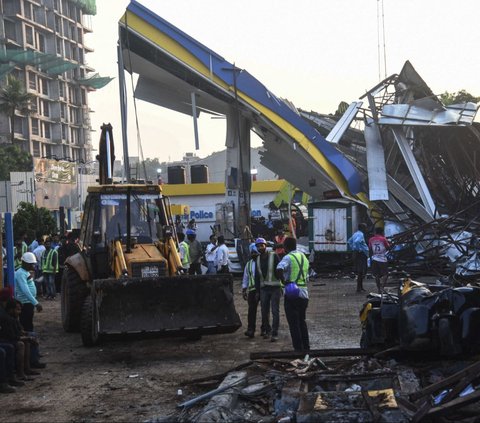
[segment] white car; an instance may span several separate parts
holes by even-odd
[[[243,274],[243,268],[237,253],[237,245],[240,240],[236,238],[232,240],[225,240],[225,244],[228,248],[229,252],[229,271],[234,274]]]

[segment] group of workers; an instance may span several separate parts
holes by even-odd
[[[189,275],[202,274],[201,264],[205,257],[207,268],[206,274],[229,273],[229,252],[228,248],[225,244],[225,240],[223,236],[219,236],[211,235],[209,244],[207,246],[204,254],[201,243],[196,239],[196,230],[188,228],[185,233],[181,232],[177,234],[179,242],[179,253],[183,268],[188,270]]]
[[[251,257],[245,266],[242,284],[243,297],[248,303],[248,326],[244,335],[252,339],[255,335],[258,304],[260,304],[261,314],[261,336],[274,342],[278,340],[278,334],[280,319],[279,307],[282,295],[284,299],[284,308],[294,350],[299,351],[308,351],[310,347],[308,328],[306,322],[306,312],[309,300],[308,291],[309,262],[305,255],[297,250],[296,238],[290,237],[284,237],[282,243],[276,243],[274,251],[267,251],[267,241],[263,238],[258,238],[250,246]],[[272,315],[272,322],[270,325],[270,311]]]

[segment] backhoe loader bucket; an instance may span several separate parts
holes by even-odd
[[[233,278],[229,275],[201,275],[197,276],[182,276],[151,278],[106,279],[93,281],[90,310],[87,304],[83,319],[87,320],[82,327],[82,337],[85,344],[94,344],[100,335],[115,334],[153,334],[169,336],[199,336],[209,334],[231,333],[241,327],[240,317],[235,309],[233,294]],[[90,338],[89,330],[94,332]]]

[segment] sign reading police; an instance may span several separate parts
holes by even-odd
[[[195,211],[197,210],[191,210],[190,213],[190,219],[201,220],[214,220],[214,213],[210,211],[205,210],[201,210]]]

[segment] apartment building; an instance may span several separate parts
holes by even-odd
[[[110,78],[100,78],[87,63],[86,55],[94,50],[85,44],[85,35],[92,31],[90,18],[96,13],[95,0],[0,0],[0,84],[6,84],[6,74],[12,74],[25,83],[26,90],[35,95],[31,113],[27,117],[17,113],[14,128],[14,141],[31,153],[35,160],[44,157],[53,157],[87,162],[92,159],[92,148],[90,135],[91,127],[89,115],[88,92],[102,87],[108,83]],[[0,114],[0,142],[10,142],[10,120],[5,116]]]

